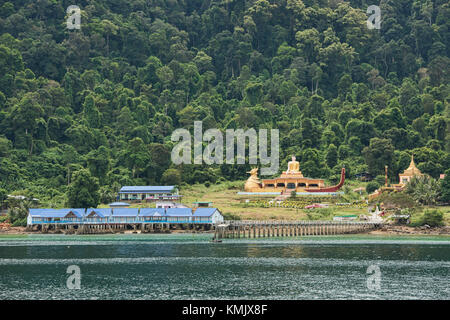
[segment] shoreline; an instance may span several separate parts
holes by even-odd
[[[361,234],[377,236],[384,235],[408,236],[415,235],[429,235],[450,236],[450,226],[436,227],[413,227],[398,225],[385,225],[379,229],[361,233],[354,233],[357,234]],[[48,234],[65,234],[62,232],[52,232],[44,233],[37,231],[31,232],[26,230],[26,227],[4,227],[0,229],[0,235],[25,235]],[[214,231],[200,231],[194,232],[191,230],[174,230],[170,232],[150,233],[147,234],[181,234],[186,233],[190,234],[194,233],[203,234],[214,234]],[[142,234],[139,232],[134,232],[129,231],[114,234]]]

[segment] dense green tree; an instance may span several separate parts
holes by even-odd
[[[6,189],[2,188],[0,188],[0,208],[2,207],[4,202],[7,198],[8,193]]]
[[[362,150],[370,173],[376,175],[384,172],[385,165],[391,166],[394,150],[394,148],[391,142],[391,140],[387,139],[374,138],[370,140],[370,145]]]
[[[326,156],[326,160],[328,167],[332,168],[337,164],[338,156],[338,150],[334,144],[330,144],[328,147],[327,155]]]
[[[445,176],[444,179],[441,180],[441,200],[447,203],[450,202],[450,169],[449,169],[445,172]]]
[[[74,208],[96,208],[98,205],[100,200],[99,191],[99,184],[98,179],[92,176],[89,171],[85,169],[81,169],[72,173],[72,181],[68,188],[67,197],[67,203],[69,207]]]
[[[175,169],[167,169],[163,174],[161,180],[161,182],[167,185],[179,185],[181,182],[181,174],[179,170]]]

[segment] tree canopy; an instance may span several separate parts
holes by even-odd
[[[407,166],[410,155],[414,154],[419,169],[435,178],[450,168],[449,93],[450,4],[443,0],[385,1],[381,3],[382,22],[380,30],[367,28],[367,1],[280,0],[186,1],[141,0],[119,1],[81,1],[81,30],[68,30],[65,25],[67,1],[22,1],[0,1],[0,188],[10,191],[30,189],[40,199],[51,199],[66,194],[73,205],[97,205],[97,195],[85,203],[75,200],[74,190],[80,188],[91,194],[90,185],[95,180],[111,189],[124,184],[141,184],[215,182],[220,176],[227,180],[244,179],[250,165],[175,165],[170,162],[171,134],[177,127],[192,130],[194,120],[203,120],[204,129],[255,128],[280,129],[280,162],[286,161],[293,153],[301,161],[301,170],[312,177],[332,178],[344,163],[349,177],[360,172],[369,172],[374,176],[382,174],[387,164],[393,183]]]

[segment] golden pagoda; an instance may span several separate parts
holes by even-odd
[[[421,172],[416,166],[414,162],[414,157],[412,154],[411,159],[411,161],[409,166],[403,173],[399,174],[399,185],[406,185],[409,181],[410,183],[411,178],[415,176],[421,176],[425,175],[421,173]]]
[[[384,192],[398,191],[402,191],[405,187],[408,182],[415,176],[425,176],[416,166],[414,161],[414,157],[412,154],[410,164],[408,168],[404,172],[399,174],[399,184],[393,184],[390,186],[387,185],[387,166],[386,169],[386,185],[381,187],[371,194],[369,196],[369,201],[372,201]]]

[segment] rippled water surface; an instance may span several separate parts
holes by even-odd
[[[379,237],[357,236],[319,237],[279,240],[226,240],[222,243],[210,243],[211,235],[138,235],[73,236],[55,235],[0,236],[0,299],[244,299],[450,299],[450,237]],[[69,265],[78,265],[81,271],[81,286],[80,290],[67,288],[66,281],[70,275],[66,272]],[[367,281],[371,274],[367,274],[367,267],[377,265],[381,271],[379,291],[368,289]]]

